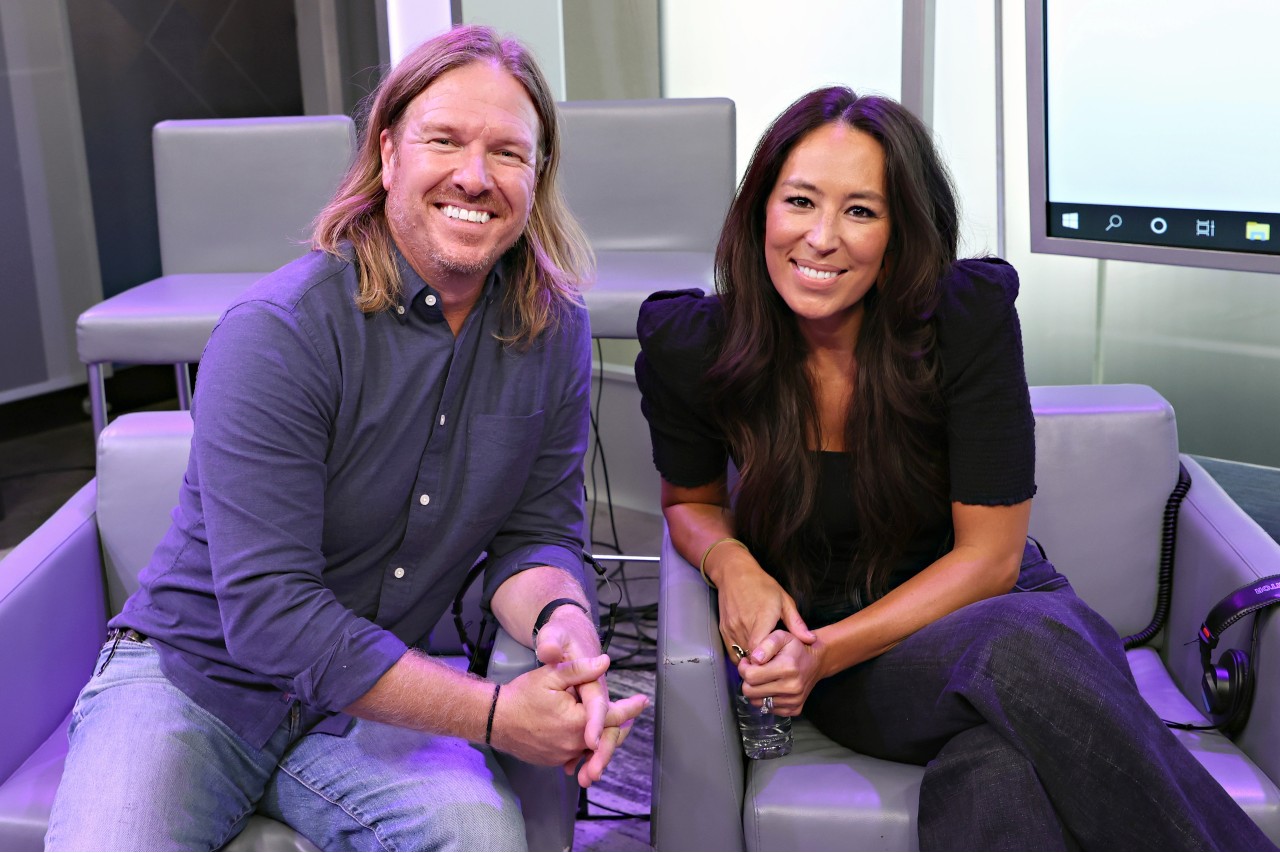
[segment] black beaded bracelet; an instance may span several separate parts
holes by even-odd
[[[491,741],[493,726],[498,698],[501,688],[501,684],[495,684],[486,726],[485,741],[485,745],[491,745]]]

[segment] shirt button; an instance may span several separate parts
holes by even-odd
[[[424,300],[427,306],[435,306],[437,302],[437,297],[432,294],[428,294]]]
[[[419,499],[420,504],[424,506],[428,505],[430,501],[430,498],[428,494],[422,494]]]
[[[439,419],[439,425],[443,426],[445,424],[446,420],[446,415],[442,414]]]
[[[394,571],[394,576],[398,579],[402,579],[405,575],[405,569],[401,567],[397,567]]]
[[[396,310],[397,314],[403,315],[405,312],[405,307],[402,305],[397,305]]]

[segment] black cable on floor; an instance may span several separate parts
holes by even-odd
[[[589,412],[594,436],[590,466],[591,474],[592,508],[589,524],[589,538],[592,548],[599,547],[612,549],[616,554],[622,551],[618,531],[605,450],[600,429],[600,420],[604,383],[603,345],[596,339],[597,383],[595,405]],[[653,669],[656,665],[656,638],[650,637],[638,622],[645,617],[656,618],[656,605],[636,607],[631,597],[627,563],[623,560],[605,577],[619,589],[616,617],[617,622],[631,621],[631,631],[619,635],[615,627],[614,637],[621,636],[625,642],[614,647],[612,669]],[[596,522],[600,504],[596,472],[598,459],[603,482],[606,509],[612,541],[595,538]]]
[[[594,437],[593,449],[591,461],[592,491],[593,500],[590,524],[590,538],[594,546],[596,542],[594,537],[596,513],[599,505],[599,493],[596,487],[595,470],[597,456],[600,460],[606,497],[609,521],[613,538],[611,543],[599,543],[612,547],[617,551],[621,551],[620,540],[617,529],[606,457],[603,446],[600,428],[600,409],[602,401],[604,382],[604,371],[603,352],[601,340],[596,338],[596,345],[598,372],[596,397],[594,410],[590,414]]]

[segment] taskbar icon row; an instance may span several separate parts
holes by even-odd
[[[1280,231],[1272,241],[1272,224],[1280,225],[1280,214],[1232,211],[1214,211],[1096,205],[1076,205],[1059,202],[1049,202],[1047,229],[1049,236],[1115,242],[1280,254]]]

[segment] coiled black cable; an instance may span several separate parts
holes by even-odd
[[[1175,555],[1178,514],[1181,505],[1192,484],[1191,477],[1185,466],[1180,461],[1178,480],[1166,504],[1163,517],[1156,609],[1150,624],[1141,631],[1124,638],[1123,643],[1126,650],[1145,644],[1161,629],[1168,615],[1171,596]]]

